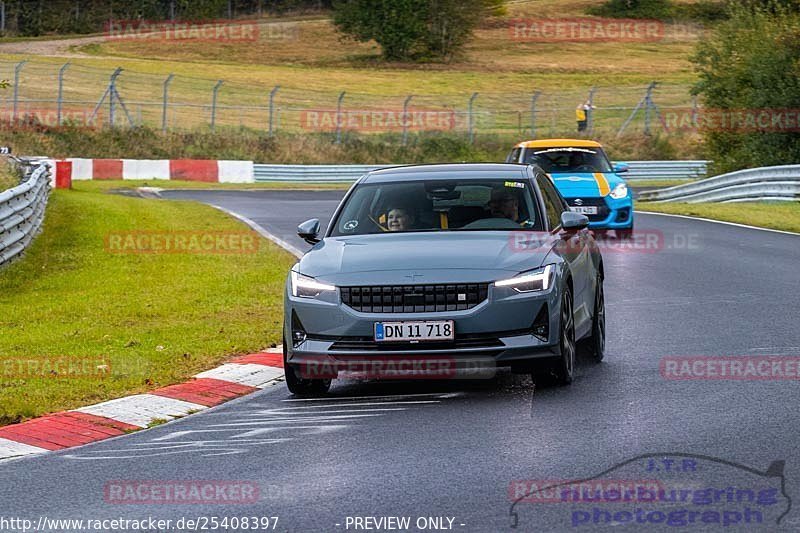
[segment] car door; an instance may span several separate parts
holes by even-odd
[[[583,230],[569,234],[559,230],[561,255],[568,264],[572,273],[574,296],[573,294],[576,338],[583,337],[591,326],[591,315],[593,311],[594,295],[594,266],[592,261],[588,230]],[[544,201],[551,231],[560,227],[561,214],[569,208],[550,180],[545,174],[537,174],[536,180]]]

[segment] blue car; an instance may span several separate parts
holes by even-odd
[[[510,153],[506,162],[512,163],[537,165],[547,172],[573,211],[586,215],[590,221],[590,228],[594,230],[615,230],[617,237],[627,237],[633,232],[634,218],[632,195],[625,182],[619,174],[629,171],[627,165],[621,164],[613,166],[609,161],[600,143],[594,141],[570,139],[545,139],[518,143]]]

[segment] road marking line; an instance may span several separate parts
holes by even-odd
[[[383,405],[423,404],[435,404],[442,403],[438,400],[410,400],[408,401],[395,401],[373,402],[341,403],[325,403],[321,404],[297,406],[281,408],[279,409],[318,409],[327,410],[332,408],[349,407],[357,407]],[[256,410],[254,413],[264,412]],[[371,410],[381,410],[379,409],[368,409]]]
[[[244,216],[217,205],[211,204],[207,204],[235,218],[248,226],[266,239],[271,241],[291,253],[298,258],[300,258],[306,253],[293,245],[274,235],[254,221]]]
[[[652,215],[672,217],[709,222],[714,223],[762,231],[798,236],[800,236],[800,233],[793,232],[789,231],[772,229],[730,222],[698,217],[684,215],[655,212],[635,210],[635,213],[646,215]]]
[[[297,412],[292,413],[293,410],[303,410],[307,409],[314,410],[320,410],[327,413],[334,412],[361,412],[361,409],[343,409],[333,411],[327,408],[354,407],[361,407],[365,405],[394,405],[394,402],[372,402],[363,404],[359,403],[328,404],[320,405],[310,405],[286,407],[262,410],[256,410],[248,411],[248,415],[257,415],[275,413],[279,412],[293,414],[302,414]],[[407,409],[398,407],[387,408],[367,409],[370,411],[398,411]],[[424,403],[441,403],[437,401],[428,401]]]
[[[140,394],[109,401],[78,409],[76,411],[105,417],[143,428],[155,420],[170,420],[187,415],[192,412],[207,409],[206,406],[180,400],[149,394]]]
[[[273,380],[283,377],[284,373],[283,369],[261,365],[248,363],[240,364],[228,363],[216,368],[197,374],[194,378],[211,378],[259,388],[264,388]]]
[[[450,398],[463,395],[463,393],[450,393],[446,394],[436,393],[421,393],[419,394],[372,396],[359,396],[337,397],[307,398],[295,398],[281,400],[284,402],[320,402],[346,400],[371,400],[378,399],[401,398],[429,397],[444,398]],[[388,402],[391,403],[403,403],[401,402]]]
[[[270,424],[284,424],[290,422],[324,422],[353,419],[376,417],[384,416],[380,413],[369,414],[325,416],[278,417],[267,419],[258,419],[249,421],[233,422],[217,424],[211,424],[206,427],[234,428],[249,426],[260,426]]]

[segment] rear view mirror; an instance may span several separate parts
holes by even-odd
[[[297,228],[298,235],[307,242],[312,245],[317,243],[321,240],[318,237],[320,226],[320,220],[315,218],[306,221],[300,224]]]
[[[589,225],[589,220],[587,216],[577,213],[569,211],[564,211],[561,216],[561,225],[564,230],[572,232],[581,230],[587,228]]]
[[[618,163],[614,165],[613,170],[616,173],[625,173],[629,171],[629,165],[625,163]]]

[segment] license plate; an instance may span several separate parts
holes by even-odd
[[[374,336],[376,342],[397,342],[420,341],[439,341],[454,340],[454,323],[451,319],[447,321],[420,321],[398,322],[377,322],[374,326]]]
[[[598,208],[595,206],[570,206],[570,210],[574,212],[586,215],[596,215],[598,212]]]

